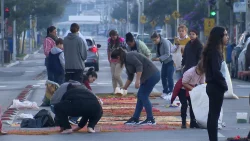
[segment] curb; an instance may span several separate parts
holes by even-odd
[[[29,58],[29,54],[26,54],[24,58],[23,56],[23,59],[20,59],[23,61]]]
[[[16,61],[14,62],[9,64],[5,66],[7,68],[17,65],[21,62],[20,61]]]
[[[5,112],[3,113],[2,118],[3,123],[11,124],[9,123],[11,123],[18,112],[18,109],[14,108],[10,108],[10,106],[13,104],[11,104]],[[31,85],[27,85],[22,91],[15,99],[18,99],[20,101],[25,101],[32,92],[33,86]]]
[[[34,54],[38,54],[38,53],[41,49],[43,47],[41,47],[36,51],[32,53]]]

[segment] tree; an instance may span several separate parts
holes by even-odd
[[[24,1],[18,0],[7,0],[5,4],[6,7],[10,7],[11,11],[11,15],[9,19],[9,20],[11,24],[13,20],[16,20],[18,26],[17,27],[17,40],[17,45],[19,45],[19,41],[22,33],[29,29],[29,15],[36,16],[38,20],[37,26],[38,30],[45,28],[46,28],[51,25],[53,20],[58,17],[63,13],[65,5],[68,3],[68,0],[22,0]],[[21,53],[20,52],[20,48],[17,48],[17,54]],[[13,11],[12,6],[13,8],[16,4],[16,11]],[[16,46],[19,47],[21,46]],[[23,54],[23,49],[22,52]]]

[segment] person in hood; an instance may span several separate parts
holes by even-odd
[[[63,40],[60,38],[56,40],[56,46],[52,48],[49,54],[48,59],[48,70],[50,71],[51,75],[50,79],[48,80],[58,83],[60,85],[64,82],[65,66],[64,54],[63,49]]]
[[[50,80],[52,76],[49,70],[48,69],[48,57],[50,52],[52,48],[56,46],[56,43],[55,43],[57,39],[57,31],[55,26],[51,26],[47,28],[47,35],[43,43],[44,53],[46,57],[45,60],[45,64],[47,71],[48,80]]]
[[[72,80],[79,81],[83,78],[83,74],[85,67],[85,61],[87,57],[87,47],[82,38],[80,37],[79,36],[79,30],[80,28],[78,24],[74,23],[72,23],[70,29],[71,33],[68,34],[64,39],[64,47],[65,65],[65,80],[67,81]]]
[[[200,59],[202,50],[203,49],[203,45],[202,44],[198,38],[198,31],[194,29],[193,29],[189,31],[190,35],[190,39],[192,39],[186,44],[183,55],[182,62],[183,69],[183,73],[190,69],[191,68],[197,65]]]
[[[73,132],[74,131],[78,131],[81,129],[88,123],[87,131],[90,133],[94,133],[95,131],[95,126],[101,118],[103,113],[102,107],[98,99],[95,95],[94,93],[93,93],[85,87],[84,86],[80,87],[71,85],[69,84],[67,87],[67,91],[63,96],[60,102],[56,104],[55,103],[54,109],[57,116],[59,120],[59,125],[61,128],[62,134],[69,134]],[[80,116],[82,117],[77,127],[76,127],[72,130],[68,120],[68,116]]]
[[[151,53],[151,52],[143,41],[139,40],[135,40],[133,35],[130,32],[126,34],[126,42],[128,46],[127,50],[129,51],[127,52],[131,51],[135,51],[142,54],[148,58],[150,57]]]

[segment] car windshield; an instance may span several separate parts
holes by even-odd
[[[87,44],[88,46],[92,46],[93,44],[91,40],[90,39],[86,39]]]
[[[143,41],[142,39],[142,35],[138,35],[137,39],[138,38],[140,40],[141,40],[146,43],[151,43],[152,42],[149,35],[144,35],[143,37]]]

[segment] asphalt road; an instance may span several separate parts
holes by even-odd
[[[184,129],[186,130],[162,131],[143,132],[125,133],[108,133],[84,134],[60,135],[60,134],[44,136],[18,136],[16,135],[0,136],[0,141],[14,141],[18,140],[31,141],[45,141],[43,140],[50,141],[54,140],[67,141],[76,141],[80,140],[93,141],[161,141],[208,141],[207,131],[203,129],[190,130],[192,129]],[[38,89],[44,89],[45,77],[40,80],[33,80],[36,76],[45,70],[44,63],[44,56],[42,50],[37,54],[32,55],[25,61],[23,61],[18,65],[8,68],[0,68],[0,102],[4,109],[11,104],[11,102],[21,91],[26,85],[34,85]],[[225,99],[223,105],[224,112],[223,115],[223,119],[226,124],[226,127],[219,131],[219,136],[221,141],[226,139],[226,137],[230,137],[238,135],[242,136],[246,136],[249,130],[249,123],[243,124],[236,124],[236,112],[249,112],[249,103],[247,98],[242,98],[238,100]],[[109,64],[107,60],[106,49],[106,38],[102,37],[95,37],[96,43],[100,43],[102,46],[99,51],[100,55],[100,70],[98,73],[98,78],[96,82],[92,86],[94,92],[99,93],[111,93],[112,91],[111,77]],[[237,80],[233,80],[233,86],[235,94],[239,96],[249,96],[250,88],[250,83],[242,81]],[[162,92],[161,81],[156,86],[154,90],[156,92]],[[133,83],[128,91],[136,92]],[[126,79],[125,69],[122,74],[123,80],[127,80]],[[160,69],[160,64],[156,62],[156,66]]]

